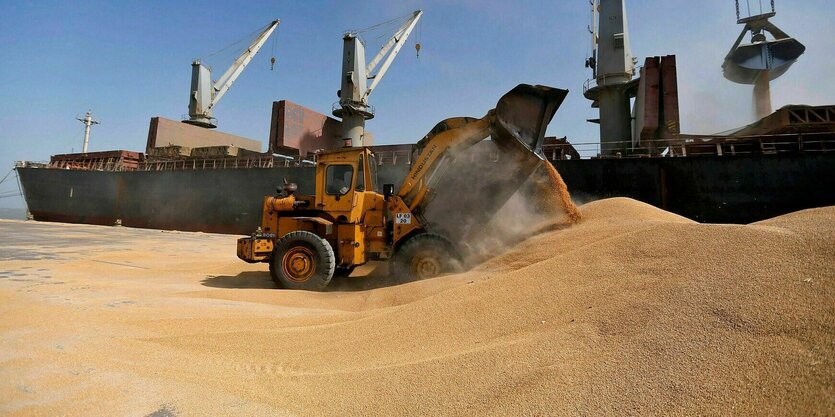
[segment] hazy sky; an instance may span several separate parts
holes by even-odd
[[[101,124],[94,127],[89,150],[144,150],[150,118],[157,115],[179,120],[187,111],[191,62],[243,37],[277,17],[283,21],[275,34],[276,70],[268,69],[274,43],[270,40],[214,110],[220,130],[264,141],[268,135],[272,101],[287,99],[329,114],[338,90],[343,31],[366,27],[422,7],[425,15],[414,34],[370,99],[378,113],[367,125],[378,144],[415,142],[437,122],[451,116],[482,116],[502,94],[519,83],[544,84],[571,90],[547,132],[551,135],[567,135],[573,143],[597,142],[597,126],[584,121],[597,115],[582,96],[582,84],[591,74],[583,65],[590,48],[588,0],[520,1],[487,0],[441,1],[250,1],[244,2],[196,1],[0,1],[0,167],[0,178],[19,160],[47,161],[50,155],[81,150],[83,125],[74,119],[90,108]],[[721,74],[721,61],[742,28],[735,24],[734,2],[730,0],[678,1],[645,0],[627,2],[632,51],[642,63],[645,56],[677,54],[682,131],[692,133],[713,133],[752,122],[751,88],[726,81]],[[807,51],[789,72],[771,85],[774,108],[789,104],[827,104],[835,102],[835,29],[831,0],[777,1],[777,16],[772,22],[807,46]],[[220,74],[235,57],[223,54],[206,59]],[[368,40],[369,60],[381,42],[374,33]],[[21,206],[19,198],[0,199],[0,207]],[[0,185],[0,193],[18,187],[8,182]],[[422,43],[420,58],[414,54],[414,41]]]

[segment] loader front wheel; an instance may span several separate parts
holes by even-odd
[[[438,235],[428,233],[424,233],[409,238],[398,250],[392,261],[391,268],[391,275],[394,280],[400,282],[406,282],[431,278],[445,273],[456,272],[460,264],[460,257],[449,241]]]
[[[273,279],[280,288],[307,290],[323,290],[332,279],[335,268],[335,257],[331,245],[324,239],[313,233],[306,231],[295,231],[286,234],[277,241],[270,262],[270,272]]]

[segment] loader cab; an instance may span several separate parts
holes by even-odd
[[[327,212],[339,222],[355,223],[361,221],[363,205],[366,194],[376,191],[376,166],[373,155],[367,148],[350,148],[323,152],[318,157],[316,176],[316,208]]]

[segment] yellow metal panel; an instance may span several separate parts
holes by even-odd
[[[388,246],[387,244],[385,227],[381,226],[376,226],[372,227],[366,227],[367,252],[379,254],[388,253]]]
[[[393,222],[393,243],[397,243],[405,236],[413,231],[421,228],[422,226],[416,217],[412,213],[403,201],[399,196],[394,196],[390,199],[389,206]]]
[[[362,217],[360,218],[360,222],[368,226],[383,226],[385,222],[385,208],[386,210],[385,201],[382,195],[375,192],[364,192],[362,212]]]
[[[388,252],[387,242],[388,236],[385,225],[386,217],[385,218],[386,210],[385,201],[382,195],[374,192],[366,192],[364,199],[363,212],[360,223],[366,226],[366,236],[367,252],[372,253],[380,254]]]
[[[337,235],[337,261],[339,265],[344,267],[360,265],[366,263],[365,252],[365,240],[364,227],[356,224],[341,224],[337,226],[338,230]]]
[[[358,192],[354,191],[353,194],[351,211],[348,217],[348,222],[353,223],[361,223],[364,211],[364,202],[367,192]]]
[[[240,238],[237,242],[237,256],[241,259],[247,261],[251,261],[251,244],[252,238]]]
[[[278,234],[279,226],[278,222],[279,218],[278,213],[271,210],[269,202],[274,198],[270,196],[264,197],[264,203],[262,207],[262,218],[261,225],[263,233],[271,233]]]
[[[262,259],[267,257],[271,254],[274,245],[272,239],[254,239],[252,246],[252,250],[253,256]]]
[[[315,223],[296,219],[291,217],[281,217],[278,222],[279,230],[277,234],[276,238],[280,238],[284,235],[291,232],[296,231],[302,230],[307,231],[316,232],[316,228]]]
[[[240,259],[250,262],[264,261],[268,260],[274,246],[272,239],[254,239],[249,237],[247,238],[240,238],[237,242],[237,254]]]

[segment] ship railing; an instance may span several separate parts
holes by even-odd
[[[636,143],[631,140],[605,142],[605,153],[599,140],[550,144],[543,145],[542,154],[546,159],[555,160],[602,158],[686,157],[691,156],[729,156],[753,154],[779,154],[805,152],[835,152],[835,133],[805,133],[801,134],[761,135],[754,136],[684,135],[665,139],[645,140]],[[173,160],[147,160],[139,164],[138,169],[146,171],[238,169],[315,166],[316,159],[315,155],[308,157],[295,157],[291,158],[267,156],[243,158],[189,159]],[[374,151],[378,165],[411,165],[412,153],[403,149],[394,151]],[[495,150],[487,152],[474,152],[469,154],[470,159],[489,159],[495,162],[501,161],[501,154]]]
[[[147,159],[139,164],[138,170],[147,171],[182,170],[199,170],[249,168],[301,167],[316,166],[316,155],[311,155],[304,157],[275,154],[255,157],[239,158],[218,158],[196,159],[191,158],[177,159]],[[394,151],[374,151],[379,165],[411,164],[411,152],[404,150]]]
[[[607,142],[602,145],[599,140],[580,141],[572,140],[567,143],[545,144],[542,149],[543,156],[550,160],[606,158],[682,157],[705,156],[767,155],[797,153],[818,153],[835,152],[835,132],[816,132],[812,133],[790,133],[771,135],[734,136],[712,135],[679,135],[664,139],[634,141],[630,140]],[[187,159],[147,159],[138,163],[121,161],[117,158],[102,158],[94,160],[60,160],[51,162],[15,161],[15,168],[44,168],[101,171],[135,171],[242,169],[316,166],[316,155],[307,157],[262,155],[257,157],[237,158]],[[411,165],[412,152],[406,150],[374,151],[379,165]],[[501,156],[497,151],[471,153],[470,157],[474,159],[488,159],[498,162]]]
[[[269,155],[255,157],[239,158],[173,159],[158,159],[146,160],[139,164],[139,170],[146,171],[193,170],[239,169],[267,168],[309,166],[316,164],[308,158],[294,157],[289,158],[282,156],[278,157]]]
[[[602,144],[599,140],[587,141],[570,141],[570,144],[551,144],[543,146],[543,154],[549,160],[574,159],[565,152],[571,145],[582,158],[630,158],[655,157],[729,156],[759,154],[764,155],[799,153],[835,152],[835,132],[816,132],[814,133],[791,133],[767,135],[734,136],[712,135],[679,135],[664,139],[634,141],[630,140],[606,142]]]
[[[22,161],[14,161],[14,168],[44,168],[48,167],[49,163],[48,161],[26,161],[20,160]]]
[[[639,66],[634,68],[631,72],[618,73],[614,73],[601,75],[596,78],[587,79],[583,84],[583,94],[586,95],[589,91],[600,87],[604,87],[610,85],[620,85],[630,81],[635,75],[640,73],[642,66]],[[609,80],[614,80],[613,82]]]
[[[83,170],[106,171],[122,171],[135,170],[135,165],[128,166],[119,158],[98,158],[100,159],[78,160],[60,160],[51,162],[48,164],[49,168]]]

